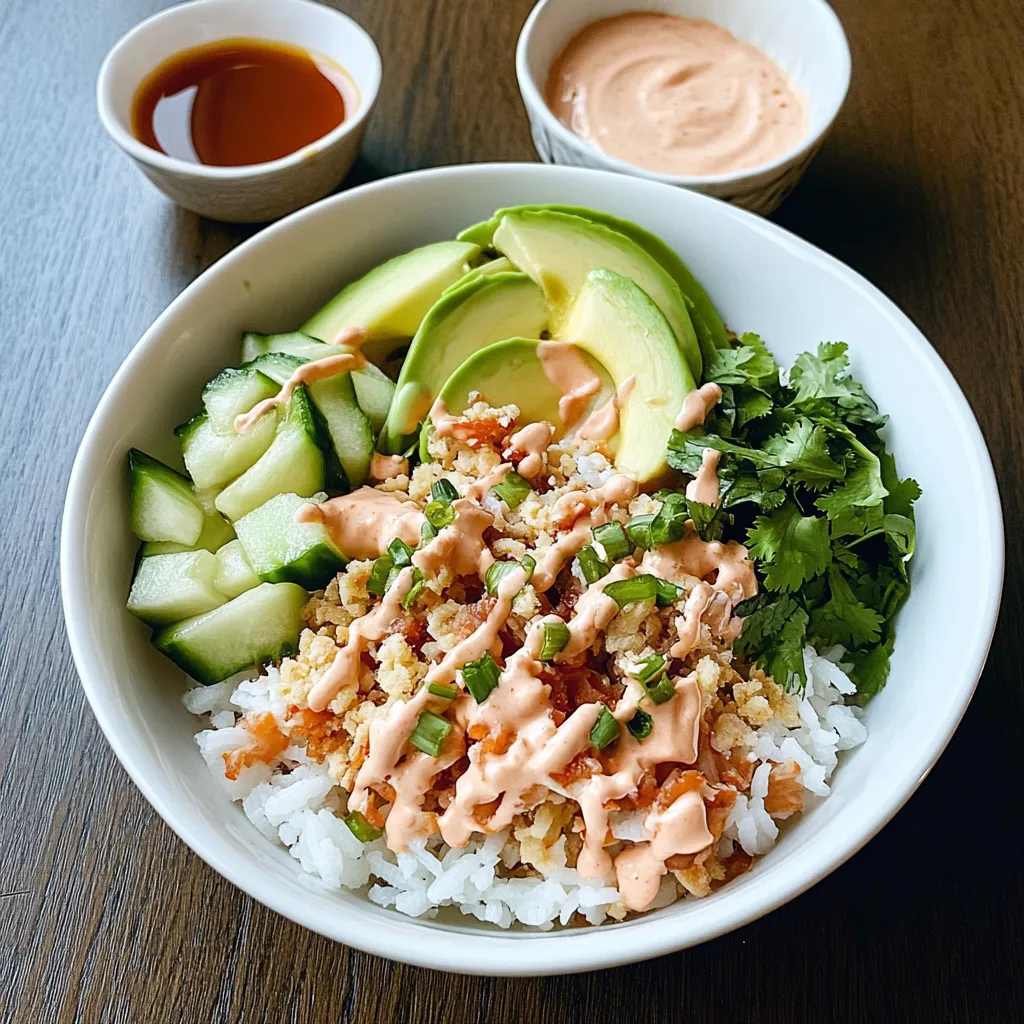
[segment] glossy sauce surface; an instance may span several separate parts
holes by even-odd
[[[211,166],[237,166],[259,164],[282,158],[321,138],[342,123],[357,102],[355,86],[342,68],[327,58],[287,44],[255,39],[233,38],[183,50],[157,66],[140,85],[133,100],[132,132],[139,141],[174,158]]]

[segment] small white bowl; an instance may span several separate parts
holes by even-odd
[[[324,935],[380,955],[443,970],[502,975],[549,974],[602,968],[683,948],[747,923],[802,892],[857,851],[899,810],[937,760],[966,708],[985,661],[998,611],[1003,571],[1003,533],[999,498],[986,446],[969,406],[940,358],[913,324],[870,283],[831,257],[768,221],[703,196],[625,175],[536,164],[477,164],[394,176],[330,198],[260,232],[201,274],[156,321],[124,361],[90,421],[72,470],[61,531],[61,586],[70,647],[93,712],[125,769],[165,821],[216,870],[267,906]],[[166,461],[178,458],[172,428],[197,410],[204,381],[238,360],[241,330],[292,330],[347,282],[396,252],[448,237],[502,207],[531,203],[573,204],[603,210],[655,232],[688,263],[734,331],[758,331],[785,366],[824,338],[849,342],[853,371],[891,419],[886,437],[902,471],[921,484],[912,596],[901,611],[889,683],[867,708],[868,741],[843,755],[828,798],[786,826],[774,849],[746,873],[704,900],[686,900],[624,924],[536,933],[504,932],[471,919],[418,920],[378,907],[361,894],[328,891],[253,826],[212,777],[192,739],[201,724],[182,707],[186,676],[149,644],[149,631],[124,609],[137,545],[131,536],[124,454],[135,445]]]
[[[207,217],[226,222],[258,222],[276,219],[326,195],[347,173],[359,152],[367,119],[377,98],[381,75],[380,57],[372,38],[350,18],[330,8],[307,0],[193,0],[150,17],[123,36],[109,53],[100,69],[97,86],[98,112],[104,127],[116,144],[130,156],[153,183],[179,205]],[[353,83],[355,96],[346,96],[346,106],[355,101],[341,125],[319,139],[285,157],[265,163],[233,167],[206,166],[171,157],[138,141],[131,132],[132,101],[142,80],[164,60],[185,49],[228,38],[242,37],[288,43],[327,57],[342,67]]]
[[[519,36],[516,58],[517,78],[529,118],[536,151],[545,162],[617,171],[678,186],[719,198],[761,214],[769,214],[789,194],[824,140],[845,98],[850,81],[851,61],[848,44],[840,22],[825,0],[541,0],[530,14]],[[593,21],[639,10],[710,20],[763,51],[784,70],[808,102],[808,129],[801,143],[771,163],[725,175],[703,176],[672,175],[647,170],[605,154],[564,126],[551,111],[545,100],[547,77],[555,58],[576,33]]]

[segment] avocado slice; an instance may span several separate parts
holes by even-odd
[[[488,346],[472,354],[451,374],[438,396],[453,413],[460,413],[467,407],[470,391],[480,392],[491,405],[516,404],[520,410],[520,425],[543,420],[554,425],[556,439],[564,431],[559,416],[559,402],[562,393],[549,381],[537,352],[538,340],[511,338]],[[602,380],[602,389],[591,402],[591,408],[610,398],[615,389],[608,372],[601,363],[588,352],[581,351],[581,355]]]
[[[407,339],[414,335],[424,317],[445,289],[464,275],[480,249],[475,244],[455,241],[444,241],[427,245],[386,261],[348,285],[300,328],[301,332],[331,343],[345,326],[361,326],[368,332],[368,340],[362,349],[369,360],[378,365],[386,361],[395,339]]]
[[[602,212],[574,206],[553,204],[501,208],[488,220],[472,225],[458,234],[458,240],[477,244],[486,249],[492,247],[494,234],[502,218],[508,214],[524,211],[551,211],[573,215],[610,228],[626,236],[646,251],[673,277],[683,294],[701,349],[704,362],[709,361],[714,349],[730,347],[723,320],[703,287],[679,256],[657,236],[632,222]]]
[[[501,256],[482,264],[471,270],[463,277],[448,287],[443,294],[447,294],[478,278],[504,272],[515,272],[517,268],[505,257]]]
[[[542,292],[526,274],[515,272],[479,277],[442,297],[425,317],[410,346],[397,383],[395,395],[380,440],[382,450],[395,454],[404,452],[450,374],[470,355],[493,342],[511,337],[539,338],[548,323],[549,311]]]
[[[632,375],[635,384],[620,410],[619,446],[614,460],[617,468],[643,484],[659,477],[666,471],[665,453],[675,417],[686,395],[695,388],[695,379],[681,354],[668,321],[656,304],[632,279],[606,269],[589,270],[559,335],[559,340],[570,341],[602,362],[617,387]]]
[[[695,379],[700,377],[702,362],[701,350],[682,294],[677,284],[655,259],[629,238],[606,226],[571,214],[544,210],[526,211],[503,215],[494,235],[494,245],[542,287],[552,308],[552,316],[556,325],[564,321],[590,270],[604,268],[632,279],[654,301],[668,322]]]

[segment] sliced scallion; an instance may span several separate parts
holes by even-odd
[[[421,535],[421,546],[424,546],[437,537],[438,533],[438,529],[426,519],[421,525],[420,533]]]
[[[387,554],[375,559],[366,586],[368,592],[381,598],[386,594],[389,584],[389,576],[394,566],[393,560]]]
[[[438,479],[431,484],[431,496],[433,500],[446,504],[450,504],[459,497],[458,491],[452,482],[446,479]]]
[[[498,684],[500,671],[494,659],[489,653],[485,653],[482,657],[463,666],[461,670],[464,685],[478,704],[483,703]]]
[[[665,658],[658,654],[653,654],[642,660],[630,673],[645,687],[653,683],[665,673],[667,663]]]
[[[562,651],[568,643],[571,634],[566,624],[561,622],[544,622],[542,626],[543,632],[543,639],[539,658],[543,660],[549,660],[556,654]]]
[[[448,700],[455,700],[459,695],[460,691],[458,687],[439,683],[430,683],[427,688],[432,695]]]
[[[456,512],[451,504],[438,500],[433,500],[426,505],[424,512],[427,522],[436,529],[439,530],[451,524],[456,519]]]
[[[666,607],[672,605],[683,595],[684,591],[682,587],[677,586],[666,580],[655,577],[657,590],[656,597],[656,602],[658,607]]]
[[[495,561],[488,569],[485,575],[485,590],[492,595],[497,595],[501,583],[505,578],[518,569],[524,569],[526,573],[524,584],[531,578],[536,565],[535,559],[529,555],[525,555],[522,561]]]
[[[647,687],[647,695],[654,704],[661,704],[671,699],[675,694],[675,687],[667,674],[660,678],[656,685]]]
[[[500,482],[492,487],[492,492],[505,502],[508,507],[513,510],[519,507],[522,502],[533,490],[532,485],[524,478],[514,471],[508,471]]]
[[[617,522],[609,522],[593,529],[593,539],[603,547],[608,560],[616,561],[629,555],[633,549],[621,524]]]
[[[388,544],[387,553],[391,558],[395,567],[402,568],[411,564],[413,552],[413,549],[400,538],[397,537]]]
[[[383,831],[367,822],[363,815],[357,811],[351,811],[342,819],[352,833],[360,842],[365,843],[371,842],[383,836]]]
[[[451,723],[441,716],[433,712],[425,710],[420,713],[415,728],[409,738],[411,743],[424,753],[434,757],[439,756],[442,746],[452,727]]]
[[[589,585],[595,583],[608,573],[610,567],[600,559],[597,553],[591,545],[587,545],[578,552],[577,559],[585,580]]]
[[[627,579],[615,581],[606,585],[603,590],[604,594],[616,601],[620,608],[633,603],[656,598],[658,592],[657,585],[657,579],[653,576],[644,574]]]
[[[617,738],[620,731],[619,723],[611,713],[606,706],[602,705],[600,713],[589,734],[589,742],[595,750],[600,751]]]
[[[413,582],[410,588],[402,600],[402,605],[403,609],[408,610],[418,597],[425,587],[425,579],[422,572],[418,569],[414,567],[413,572]]]
[[[655,518],[655,514],[641,514],[633,517],[626,526],[625,531],[629,540],[634,546],[646,550],[652,547],[651,534],[651,527]]]
[[[647,713],[642,710],[638,709],[632,718],[627,724],[627,728],[632,735],[639,741],[646,739],[653,730],[653,718]]]

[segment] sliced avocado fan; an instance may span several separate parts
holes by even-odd
[[[411,343],[397,382],[396,391],[379,443],[381,450],[394,454],[405,452],[436,397],[452,372],[470,355],[491,343],[511,337],[539,338],[548,325],[549,314],[543,293],[525,273],[499,273],[477,277],[441,297],[425,317]]]

